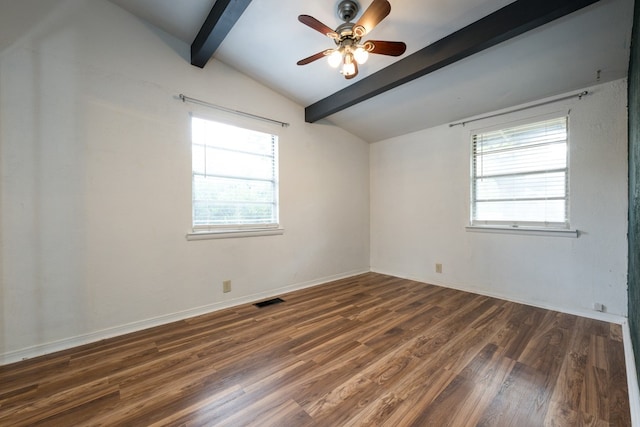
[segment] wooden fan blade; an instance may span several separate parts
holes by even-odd
[[[356,23],[353,29],[359,37],[361,37],[368,33],[386,17],[390,14],[391,6],[387,0],[374,0]],[[355,30],[358,26],[364,28],[364,31],[360,30],[360,31]]]
[[[353,63],[355,68],[355,72],[353,74],[349,75],[345,75],[345,78],[349,80],[354,78],[358,75],[359,69],[358,71],[358,66],[357,62],[354,61]]]
[[[337,39],[339,36],[335,31],[321,22],[311,16],[307,15],[299,15],[298,20],[302,23],[319,32],[333,39]]]
[[[373,40],[368,40],[364,45],[365,49],[371,53],[378,54],[393,56],[399,56],[403,54],[406,50],[406,44],[402,42],[389,41]]]
[[[322,51],[301,60],[297,62],[297,65],[305,65],[315,61],[321,58],[322,58],[332,51],[331,49],[327,49],[329,50]]]

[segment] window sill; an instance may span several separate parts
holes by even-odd
[[[523,227],[479,226],[467,226],[466,230],[470,232],[493,233],[524,235],[546,236],[561,237],[578,238],[580,234],[579,230],[545,228]]]
[[[186,238],[189,241],[216,239],[238,238],[253,237],[263,236],[280,235],[284,234],[284,228],[266,228],[264,229],[229,230],[209,231],[196,231],[187,233]]]

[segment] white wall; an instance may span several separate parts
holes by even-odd
[[[627,309],[626,281],[627,267],[627,138],[626,79],[586,89],[592,93],[582,100],[574,99],[457,127],[441,126],[373,144],[370,153],[371,207],[371,270],[523,302],[570,312],[596,315],[592,310],[594,301],[604,304],[609,314],[626,317]],[[476,233],[464,230],[469,223],[470,173],[470,135],[472,130],[550,112],[570,111],[570,225],[582,232],[579,238]],[[443,274],[435,274],[435,263],[443,263]]]
[[[0,248],[0,362],[7,362],[178,318],[369,270],[369,181],[368,144],[334,126],[305,124],[303,108],[213,59],[203,70],[188,64],[189,46],[151,28],[109,2],[101,0],[56,0],[58,5],[31,27],[15,24],[14,40],[0,44],[0,204],[1,209]],[[174,98],[181,93],[210,102],[292,123],[288,129],[275,128],[280,134],[281,220],[285,235],[238,239],[186,241],[191,222],[190,111],[214,115],[213,111],[184,104]],[[19,7],[15,16],[29,17],[28,7],[40,10],[38,2],[3,2],[4,17]],[[222,280],[232,280],[233,292],[222,294]]]

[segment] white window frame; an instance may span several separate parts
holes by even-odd
[[[279,196],[279,133],[270,128],[266,129],[262,127],[249,125],[244,121],[227,120],[218,118],[191,114],[190,126],[192,131],[191,138],[191,151],[197,145],[203,144],[195,144],[193,133],[193,126],[194,120],[200,120],[212,122],[220,125],[233,127],[253,132],[258,132],[272,136],[273,152],[273,175],[269,180],[259,179],[266,182],[272,182],[275,188],[272,203],[274,203],[275,215],[272,221],[267,222],[245,223],[246,222],[196,224],[195,213],[195,175],[222,178],[226,177],[215,171],[207,171],[201,172],[195,170],[193,158],[191,165],[191,181],[192,185],[191,206],[192,213],[191,218],[191,232],[187,233],[187,240],[198,240],[240,237],[262,236],[283,234],[285,230],[280,227],[279,216],[280,205]],[[246,178],[247,182],[257,181],[254,177],[234,175],[230,178],[242,180]],[[241,155],[246,154],[251,156],[250,152],[237,152]],[[224,151],[235,151],[226,147]],[[216,147],[215,141],[211,146]]]
[[[549,115],[535,117],[515,122],[506,123],[482,129],[476,129],[471,132],[470,137],[470,221],[467,231],[496,232],[515,234],[561,235],[572,237],[578,237],[578,231],[570,229],[570,189],[569,185],[570,173],[570,161],[569,150],[570,146],[569,123],[569,117],[565,114],[554,113]],[[476,172],[476,166],[482,154],[476,152],[476,136],[503,130],[509,130],[523,126],[539,123],[543,123],[551,119],[565,119],[567,136],[566,141],[566,165],[562,170],[565,174],[565,195],[564,199],[565,217],[564,221],[560,222],[528,221],[524,220],[484,219],[475,218],[476,208],[476,184],[481,175]],[[544,200],[544,198],[538,198],[534,200]],[[520,175],[514,172],[513,176]],[[540,172],[545,170],[541,167]]]

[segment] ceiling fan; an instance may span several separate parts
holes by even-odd
[[[393,41],[369,40],[362,42],[362,38],[370,32],[390,13],[391,5],[387,0],[374,0],[355,24],[350,21],[356,17],[359,10],[359,4],[354,0],[342,0],[338,5],[337,11],[339,17],[345,22],[333,30],[310,15],[300,15],[297,20],[334,40],[336,48],[328,49],[298,61],[296,65],[305,65],[327,56],[330,65],[335,68],[342,66],[340,71],[346,79],[353,79],[358,73],[358,65],[364,64],[368,58],[369,53],[396,56],[402,55],[406,49],[405,43]]]

